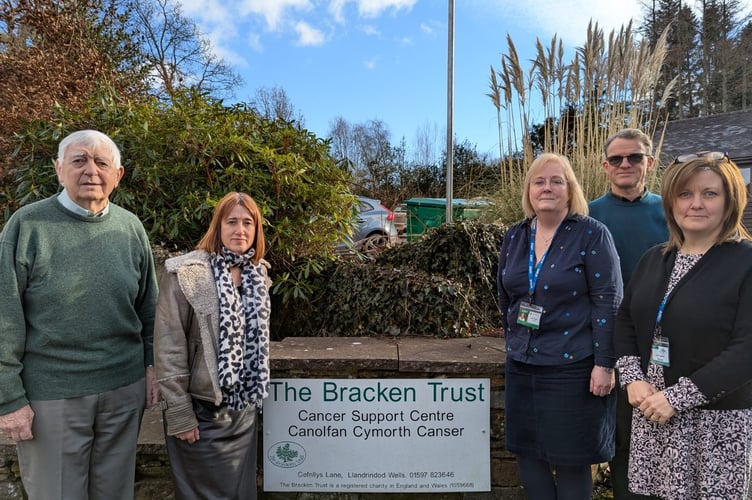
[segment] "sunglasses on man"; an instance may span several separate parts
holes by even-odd
[[[613,167],[617,167],[620,166],[625,158],[626,158],[630,165],[635,166],[641,164],[643,160],[647,155],[643,153],[633,153],[628,155],[613,155],[606,158],[606,162]]]

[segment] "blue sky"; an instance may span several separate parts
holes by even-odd
[[[404,136],[409,154],[415,147],[418,129],[435,132],[440,149],[446,143],[447,102],[448,0],[185,0],[181,2],[185,15],[197,22],[203,34],[211,40],[216,52],[235,68],[245,81],[245,86],[236,90],[237,101],[250,101],[259,87],[281,87],[304,120],[305,126],[319,137],[326,137],[336,116],[354,124],[376,119],[383,121],[391,132],[391,142],[396,145]],[[569,53],[584,42],[587,25],[592,18],[607,33],[640,16],[639,0],[455,0],[454,97],[454,134],[458,141],[468,140],[481,153],[499,156],[496,110],[487,96],[491,64],[497,69],[502,55],[507,52],[507,33],[511,36],[523,61],[531,59],[537,37],[546,45],[556,33]]]

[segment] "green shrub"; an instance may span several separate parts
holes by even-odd
[[[320,286],[306,309],[298,309],[298,314],[308,311],[302,335],[343,336],[414,335],[454,337],[465,335],[472,326],[467,319],[473,317],[473,291],[440,275],[433,275],[409,269],[379,267],[370,263],[343,261],[336,265],[332,264],[318,279]]]
[[[503,228],[474,221],[465,222],[433,228],[422,239],[392,247],[372,260],[361,261],[343,260],[331,264],[314,279],[316,290],[307,304],[301,301],[288,304],[275,327],[275,336],[333,336],[414,335],[444,337],[460,337],[481,334],[498,326],[498,313],[495,287],[498,253],[503,235]]]
[[[498,254],[505,230],[503,226],[483,223],[473,220],[467,220],[450,225],[446,224],[431,230],[421,239],[414,243],[399,246],[377,257],[377,263],[397,267],[409,267],[429,274],[445,276],[452,281],[464,284],[475,291],[476,298],[476,307],[480,316],[476,321],[483,325],[494,325],[498,323],[498,313],[496,293],[496,278],[498,262]]]
[[[107,94],[93,101],[84,113],[73,113],[59,108],[53,121],[32,123],[18,138],[18,152],[11,175],[15,186],[11,209],[54,194],[59,189],[53,167],[59,141],[71,131],[93,127],[110,135],[120,148],[125,175],[112,197],[113,201],[138,215],[149,233],[152,243],[170,250],[187,250],[193,248],[207,228],[216,202],[228,191],[245,191],[255,198],[265,218],[264,227],[276,292],[287,298],[310,294],[309,274],[324,268],[333,257],[333,250],[352,223],[355,198],[348,190],[349,175],[337,166],[329,154],[329,143],[295,124],[264,119],[244,104],[229,106],[201,94],[187,91],[168,106],[156,101],[133,103]]]

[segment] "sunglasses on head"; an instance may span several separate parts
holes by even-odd
[[[646,155],[645,153],[633,153],[628,155],[613,155],[606,158],[606,160],[611,166],[616,167],[620,166],[625,158],[628,160],[629,164],[635,166],[640,164],[643,160]]]
[[[702,152],[684,154],[680,155],[675,158],[673,163],[682,163],[690,161],[695,159],[702,158],[707,159],[713,161],[728,160],[729,158],[727,152],[708,151],[700,151]]]

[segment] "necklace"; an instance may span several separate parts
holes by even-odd
[[[546,237],[541,235],[541,240],[543,241],[544,245],[546,245],[550,244],[554,235],[555,234],[552,234],[548,237]]]
[[[548,235],[547,237],[542,230],[537,230],[536,241],[538,238],[542,241],[543,245],[547,247],[551,242],[556,233],[558,228],[558,223],[557,226],[553,228],[550,232],[546,231]],[[538,228],[538,219],[536,216],[535,221],[536,228]]]

